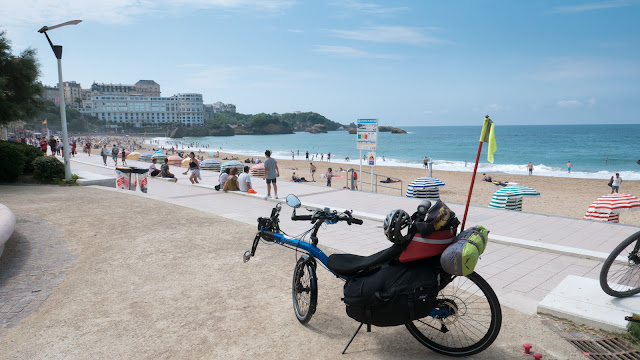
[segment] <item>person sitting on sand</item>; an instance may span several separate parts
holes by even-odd
[[[149,175],[152,176],[157,176],[159,175],[161,171],[160,170],[156,168],[157,160],[156,158],[152,159],[152,163],[149,167]]]
[[[238,191],[240,190],[238,182],[237,172],[237,168],[230,168],[230,172],[228,177],[224,184],[223,189],[224,192],[231,191]]]
[[[166,157],[164,160],[164,164],[161,165],[161,177],[164,178],[174,178],[175,180],[175,175],[170,172],[169,169],[168,160]]]
[[[292,181],[297,182],[306,182],[306,179],[303,177],[297,177],[295,173],[296,172],[293,172],[292,179]]]
[[[483,181],[490,182],[492,182],[492,180],[491,176],[489,176],[485,173],[483,173]]]

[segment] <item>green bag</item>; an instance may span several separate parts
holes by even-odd
[[[466,276],[473,273],[479,257],[485,250],[488,240],[488,235],[489,231],[485,228],[481,226],[475,226],[475,227],[465,230],[458,235],[452,244],[445,249],[441,256],[440,262],[443,269],[448,273],[452,275],[462,276]]]

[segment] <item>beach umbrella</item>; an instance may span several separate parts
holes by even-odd
[[[640,210],[640,199],[634,195],[628,194],[620,194],[616,193],[602,196],[595,200],[589,207],[583,219],[591,220],[615,222],[619,222],[619,214],[623,212]]]
[[[260,164],[255,164],[249,171],[249,175],[253,177],[262,177],[264,176],[266,171],[263,163],[258,163]]]
[[[149,153],[143,153],[139,155],[137,160],[139,161],[150,162],[152,162],[151,161],[153,154]]]
[[[179,166],[181,166],[181,163],[183,159],[179,156],[175,155],[173,156],[169,156],[168,159],[168,165]]]
[[[494,193],[489,205],[489,207],[493,208],[522,211],[522,196],[539,196],[540,192],[534,189],[525,186],[517,185],[510,185],[499,190]]]
[[[237,168],[238,170],[238,174],[240,174],[242,173],[244,168],[244,164],[238,161],[234,160],[232,160],[225,162],[221,167],[221,171],[223,171],[227,168]]]
[[[156,152],[152,157],[152,159],[157,159],[157,162],[160,164],[162,164],[167,157],[168,156],[161,152]]]
[[[127,157],[128,160],[138,160],[138,158],[141,154],[138,152],[134,152],[136,151],[129,153]]]
[[[215,159],[206,159],[200,162],[201,169],[207,170],[216,171],[220,172],[221,168],[221,162]]]
[[[414,180],[407,186],[406,197],[423,198],[435,200],[439,200],[439,187],[445,186],[445,183],[440,180],[436,178],[430,177],[422,177]]]

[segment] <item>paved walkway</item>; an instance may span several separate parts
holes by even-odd
[[[499,295],[503,303],[529,313],[535,312],[538,303],[568,275],[598,279],[602,259],[626,237],[640,230],[639,226],[634,226],[588,221],[561,217],[472,206],[467,221],[467,226],[478,224],[486,227],[491,231],[490,238],[522,240],[534,246],[516,246],[510,241],[491,242],[478,264],[477,271],[489,282]],[[341,209],[353,209],[357,216],[367,219],[362,226],[341,224],[326,227],[319,232],[320,244],[340,251],[365,255],[373,253],[390,246],[382,232],[382,220],[391,209],[402,208],[412,213],[420,201],[415,199],[297,183],[278,179],[279,196],[283,198],[290,193],[298,195],[303,204]],[[202,171],[203,177],[202,186],[192,186],[182,173],[185,169],[171,166],[171,170],[180,180],[176,183],[150,178],[147,194],[129,191],[130,194],[159,200],[200,210],[250,224],[256,224],[257,217],[268,215],[276,200],[265,201],[266,185],[261,178],[251,178],[258,195],[218,192],[213,189],[218,177],[218,172]],[[72,162],[72,169],[84,170],[107,175],[115,175],[112,167],[104,167],[101,157],[79,154]],[[281,227],[290,234],[297,234],[307,230],[310,224],[305,222],[292,222],[289,218],[290,208],[284,207]],[[461,219],[464,211],[464,205],[447,203]],[[235,241],[246,241],[248,250],[253,236],[249,234],[239,234]],[[559,252],[552,249],[552,245],[568,247],[569,252]],[[148,163],[128,161],[129,165],[148,167]],[[598,251],[601,256],[585,256]],[[124,190],[108,189],[115,192]]]
[[[3,334],[3,330],[15,327],[20,321],[28,316],[44,302],[63,278],[66,271],[75,261],[76,255],[66,244],[63,236],[57,228],[46,223],[42,218],[20,215],[17,219],[17,225],[11,241],[6,244],[4,254],[0,259],[0,338]]]

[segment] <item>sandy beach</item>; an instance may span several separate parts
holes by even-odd
[[[591,179],[536,176],[535,171],[533,176],[524,175],[527,169],[523,169],[523,175],[497,174],[488,174],[495,180],[514,182],[540,191],[541,195],[525,197],[523,201],[523,211],[528,212],[575,218],[581,219],[591,203],[599,197],[611,193],[611,188],[607,186],[608,181],[601,179]],[[433,171],[433,176],[445,182],[446,186],[440,189],[441,199],[446,202],[462,204],[466,203],[472,173],[445,171],[439,171],[436,167]],[[407,167],[377,166],[374,173],[383,175],[379,180],[389,177],[402,179],[403,195],[407,184],[419,177],[428,176],[428,170]],[[311,180],[309,161],[304,160],[304,156],[301,152],[301,160],[276,159],[280,170],[280,181],[289,181],[294,171],[297,176]],[[341,168],[346,169],[350,165],[323,161],[312,161],[317,168],[314,182],[308,183],[319,186],[326,186],[326,181],[319,175],[325,173],[330,166],[334,170],[333,187],[342,187],[346,186],[346,173],[337,171]],[[470,204],[480,206],[488,206],[494,191],[494,185],[482,180],[482,173],[477,174]],[[620,192],[640,196],[640,181],[627,181],[623,180]],[[640,226],[640,211],[621,213],[620,223]],[[378,192],[394,195],[400,195],[400,183],[388,184],[378,183]],[[238,157],[241,162],[248,157],[221,151],[219,159]],[[370,175],[366,174],[362,179],[364,191],[370,191]],[[157,149],[158,145],[143,144],[143,148],[147,150]],[[358,171],[359,165],[358,160],[352,160],[352,167]],[[209,159],[208,152],[201,151],[197,155]],[[363,171],[370,171],[370,166],[363,167]],[[263,155],[260,161],[265,161]]]

